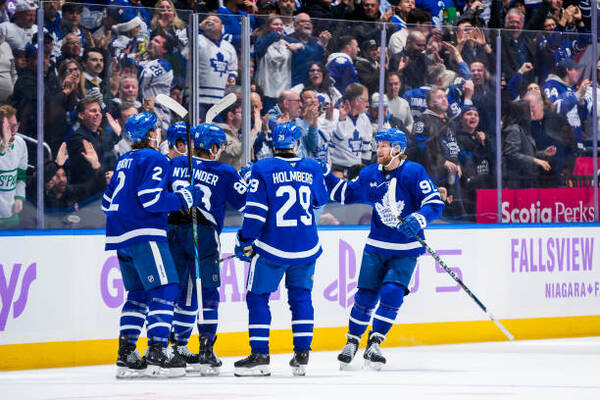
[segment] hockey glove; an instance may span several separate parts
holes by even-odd
[[[407,237],[413,237],[417,235],[421,230],[425,228],[427,224],[426,220],[424,216],[418,213],[412,213],[404,219],[404,223],[397,225],[397,229]]]
[[[247,164],[241,168],[239,172],[242,178],[243,178],[247,183],[249,179],[251,174],[253,164],[252,162],[248,162],[248,164]]]
[[[193,207],[198,206],[202,204],[202,200],[203,194],[200,188],[196,187],[189,186],[184,188],[180,188],[174,192],[178,197],[181,203],[183,211],[187,212]]]
[[[322,170],[323,174],[323,176],[327,176],[331,171],[331,168],[329,164],[323,160],[322,159],[318,159],[320,160],[317,160]]]
[[[235,256],[241,260],[246,262],[250,262],[254,254],[253,244],[254,240],[242,240],[240,234],[241,236],[241,231],[237,231],[235,246],[234,250]]]

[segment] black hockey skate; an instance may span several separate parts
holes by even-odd
[[[200,364],[200,356],[197,354],[192,352],[188,349],[187,345],[183,345],[173,344],[172,348],[174,353],[178,354],[182,358],[186,361],[186,372],[197,372],[201,371]]]
[[[293,357],[288,364],[292,367],[292,371],[293,375],[298,376],[306,376],[306,367],[308,363],[309,357],[309,351],[296,351]]]
[[[346,334],[347,342],[340,353],[337,358],[340,363],[340,369],[344,370],[349,368],[350,364],[355,356],[358,349],[359,343],[359,338],[348,333]]]
[[[139,378],[145,376],[145,373],[147,366],[145,359],[141,358],[136,349],[136,346],[128,342],[128,335],[124,334],[119,337],[119,345],[117,362],[116,363],[117,366],[116,379],[126,379]]]
[[[247,357],[234,363],[235,370],[234,371],[234,375],[239,377],[246,376],[269,376],[271,375],[269,366],[270,362],[270,358],[269,354],[264,354],[252,353]]]
[[[222,361],[218,358],[214,352],[214,344],[216,341],[216,337],[211,343],[207,336],[201,335],[199,337],[200,348],[199,349],[199,361],[200,371],[203,376],[212,376],[220,374],[220,368],[222,365]]]
[[[379,345],[385,338],[385,336],[379,333],[375,332],[370,332],[368,341],[367,346],[364,353],[364,357],[365,361],[364,366],[370,369],[379,370],[386,364],[386,360],[382,353]]]
[[[177,353],[166,347],[163,347],[160,342],[150,344],[145,358],[147,363],[146,375],[153,378],[171,378],[185,376],[186,360]]]

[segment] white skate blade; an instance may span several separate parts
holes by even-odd
[[[168,378],[168,371],[164,369],[163,369],[158,365],[148,365],[145,371],[145,376],[149,377],[150,378],[159,379]]]
[[[239,377],[250,376],[270,376],[271,374],[270,370],[269,365],[260,365],[255,367],[247,368],[235,368],[234,375]]]
[[[174,378],[181,377],[186,375],[186,368],[169,368],[167,369],[163,368],[162,370],[166,373],[168,378]]]
[[[378,362],[374,362],[367,359],[365,359],[364,364],[364,369],[374,370],[378,371],[382,369],[385,364],[386,363]]]
[[[117,367],[117,371],[115,377],[118,379],[135,379],[144,378],[146,375],[146,369],[130,369],[127,367]]]
[[[202,376],[216,376],[220,374],[220,367],[214,367],[209,364],[198,364],[198,369],[200,372]]]
[[[187,363],[185,369],[186,373],[201,373],[201,364],[197,363]]]
[[[305,376],[306,374],[306,365],[298,365],[300,366],[292,367],[292,374],[295,376]]]
[[[343,371],[348,371],[352,370],[351,363],[347,363],[340,361],[339,360],[340,370]]]

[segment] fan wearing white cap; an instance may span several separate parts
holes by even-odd
[[[33,0],[18,0],[16,4],[13,22],[4,22],[0,24],[0,35],[10,46],[13,52],[13,53],[18,50],[24,50],[27,44],[32,42],[33,35],[37,34],[37,25],[35,25],[37,5]]]

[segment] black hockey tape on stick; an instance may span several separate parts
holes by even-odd
[[[491,314],[485,306],[462,281],[446,264],[439,256],[419,235],[414,235],[419,242],[426,250],[461,287],[475,302],[483,311],[490,318],[509,340],[513,340],[514,336]],[[391,210],[401,223],[405,223],[397,209],[396,196],[396,189],[397,179],[395,177],[391,179],[388,189],[387,194]]]
[[[233,255],[230,255],[221,259],[215,261],[215,263],[221,263],[225,261],[229,260],[235,257],[235,254],[231,254]]]

